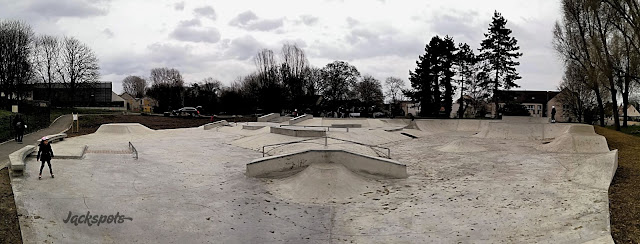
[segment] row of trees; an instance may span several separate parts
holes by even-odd
[[[510,36],[511,30],[506,27],[507,21],[500,13],[495,12],[492,21],[479,50],[480,54],[476,55],[467,43],[455,44],[454,39],[448,36],[444,38],[435,35],[425,47],[425,54],[420,56],[414,71],[410,71],[410,81],[413,89],[405,91],[406,95],[421,103],[421,116],[439,117],[441,116],[450,117],[454,97],[458,85],[460,88],[460,106],[457,112],[459,117],[463,117],[466,109],[471,105],[475,108],[484,108],[483,101],[500,89],[508,89],[520,86],[514,82],[521,78],[515,68],[520,64],[514,60],[523,54],[518,52],[517,40]],[[494,108],[498,108],[498,97],[493,95]],[[465,105],[464,95],[468,95],[471,99]]]
[[[150,71],[149,82],[144,78],[136,76],[128,76],[123,81],[123,90],[136,97],[150,96],[159,102],[158,111],[165,111],[183,106],[202,106],[207,113],[223,112],[236,113],[275,112],[311,109],[313,112],[334,111],[340,108],[357,107],[369,110],[381,110],[384,98],[382,83],[371,75],[361,75],[355,66],[343,61],[334,61],[322,68],[312,67],[309,63],[303,50],[294,44],[284,44],[278,56],[271,50],[265,49],[258,52],[254,58],[256,71],[246,76],[237,78],[230,86],[224,86],[220,81],[210,78],[186,86],[184,81],[178,70],[171,68],[155,68]],[[388,77],[385,83],[390,101],[396,103],[403,99],[404,80],[394,77]],[[317,95],[322,95],[324,100],[322,106],[316,103],[318,99]]]
[[[604,127],[606,114],[610,113],[613,118],[616,130],[620,130],[619,116],[623,118],[622,126],[627,126],[627,107],[630,102],[631,93],[640,81],[640,5],[637,0],[562,0],[562,19],[556,23],[554,30],[554,47],[563,59],[565,66],[565,74],[560,87],[563,91],[566,106],[569,112],[580,121],[584,118],[589,119],[595,114],[599,119],[600,125]],[[617,104],[622,97],[623,114],[620,116]],[[609,101],[612,106],[607,106]]]
[[[35,35],[31,27],[24,22],[11,20],[0,20],[0,90],[6,95],[1,99],[5,105],[17,103],[25,97],[28,85],[38,83],[46,84],[51,90],[52,84],[59,83],[64,84],[70,91],[69,97],[74,99],[76,90],[84,85],[97,82],[99,78],[99,69],[97,57],[89,47],[73,37],[59,37],[47,35]]]

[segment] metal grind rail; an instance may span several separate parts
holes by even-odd
[[[320,139],[318,138],[308,138],[310,139],[306,139],[298,141],[289,142],[273,144],[263,146],[262,148],[263,158],[267,152],[269,152],[275,148],[272,149],[266,152],[265,153],[265,148],[268,147],[281,146],[295,144],[302,143],[306,143],[317,144],[322,145],[322,144],[314,142],[308,142],[310,141]]]
[[[130,151],[132,151],[135,155],[134,157],[137,161],[138,157],[138,152],[136,148],[135,148],[131,142],[128,143],[128,144]]]
[[[331,137],[326,136],[324,137],[325,141],[324,146],[328,146],[328,139],[332,139],[336,140],[355,144],[368,147],[378,154],[379,153],[385,153],[382,151],[376,150],[376,148],[382,149],[387,151],[386,156],[386,158],[390,159],[390,148],[375,145],[371,145],[353,141],[347,140]],[[322,144],[315,142],[310,142],[308,141],[317,140],[321,138],[310,138],[304,140],[289,142],[273,144],[263,146],[262,148],[263,158],[267,152],[269,152],[275,148],[265,152],[265,148],[268,147],[281,146],[302,143],[306,143],[317,144],[322,145]]]

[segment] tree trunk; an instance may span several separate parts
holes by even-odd
[[[627,120],[628,122],[628,106],[629,100],[628,102],[629,92],[629,86],[630,84],[628,75],[625,75],[624,85],[625,85],[623,92],[622,90],[623,108],[623,127],[627,127],[628,125]]]
[[[604,110],[603,101],[599,90],[599,86],[596,85],[594,88],[594,92],[595,92],[598,105],[599,117],[600,125],[601,127],[605,127],[604,114]]]
[[[610,89],[612,102],[613,104],[613,113],[615,129],[616,131],[620,131],[620,124],[618,107],[617,100],[617,90],[615,89],[615,85],[613,76],[608,77],[611,88]]]
[[[460,96],[459,105],[458,113],[459,119],[462,119],[464,115],[464,101],[463,97],[464,85],[464,79],[462,79],[461,86],[461,92]]]

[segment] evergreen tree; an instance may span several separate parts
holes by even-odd
[[[498,102],[497,97],[497,90],[501,88],[508,89],[515,87],[520,87],[514,82],[521,78],[516,70],[519,62],[513,61],[523,55],[518,52],[519,47],[515,38],[509,35],[513,32],[506,27],[507,21],[501,14],[495,11],[488,31],[485,35],[486,39],[481,42],[480,54],[480,58],[488,63],[486,72],[492,77],[481,85],[492,90],[494,103],[496,111],[495,117],[497,117]]]
[[[475,68],[477,62],[477,58],[473,51],[468,44],[464,43],[460,43],[458,46],[458,51],[456,54],[456,66],[459,79],[460,77],[459,83],[461,87],[460,94],[460,104],[458,112],[458,118],[463,118],[466,109],[464,101],[465,89],[465,84],[471,83],[474,78],[476,69]]]
[[[434,36],[425,48],[425,54],[419,57],[416,68],[412,73],[410,70],[410,82],[415,91],[409,95],[414,99],[421,103],[421,115],[426,116],[439,116],[441,107],[444,107],[447,117],[451,112],[453,92],[455,88],[452,83],[455,73],[453,69],[456,48],[453,39],[447,36],[444,40],[438,36]]]

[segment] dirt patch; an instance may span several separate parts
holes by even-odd
[[[79,132],[67,132],[68,137],[74,137],[94,133],[102,124],[117,123],[139,123],[147,127],[155,130],[166,129],[184,128],[197,127],[212,122],[211,117],[201,117],[197,118],[185,117],[144,116],[137,115],[88,115],[80,117],[80,128]],[[252,122],[256,121],[256,117],[224,118],[215,117],[212,121],[226,120],[229,122]]]
[[[11,185],[8,170],[9,169],[5,168],[0,171],[0,239],[0,243],[22,243],[21,234],[18,218],[17,211],[15,204]]]
[[[618,149],[619,156],[618,161],[619,165],[609,190],[609,195],[612,236],[616,243],[640,243],[640,190],[640,156],[640,137],[626,134],[612,130],[596,126],[595,129],[596,133],[605,136],[610,149]]]

